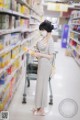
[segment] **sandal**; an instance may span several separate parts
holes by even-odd
[[[46,115],[45,111],[44,113],[40,113],[42,112],[36,110],[33,114],[36,116],[45,116]]]
[[[36,110],[37,112],[37,108],[33,108],[31,111],[34,113]]]

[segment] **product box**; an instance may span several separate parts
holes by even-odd
[[[9,21],[9,27],[10,29],[14,29],[15,25],[15,17],[14,16],[10,16]]]
[[[11,10],[17,11],[17,1],[15,0],[11,0]]]
[[[8,35],[0,36],[0,50],[1,50],[10,45],[11,34],[6,34]]]
[[[21,40],[21,34],[19,33],[12,33],[11,36],[11,45],[13,45],[17,43]]]
[[[5,83],[6,79],[7,72],[6,74],[6,72],[1,75],[0,76],[0,85],[3,85]]]
[[[19,54],[20,50],[20,46],[18,46],[12,50],[12,59],[13,59]]]
[[[0,0],[0,8],[3,8],[4,6],[4,0]]]
[[[0,23],[0,29],[9,29],[9,24],[7,23]]]
[[[17,6],[17,11],[20,12],[21,10],[21,4],[18,3]]]
[[[4,0],[4,8],[9,9],[10,9],[11,5],[11,0]]]
[[[2,23],[9,22],[9,15],[4,14],[6,15],[2,14],[1,16],[2,20]]]

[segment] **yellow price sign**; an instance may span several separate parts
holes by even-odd
[[[67,12],[68,10],[68,5],[66,4],[54,3],[48,3],[47,8],[48,10],[61,12]]]

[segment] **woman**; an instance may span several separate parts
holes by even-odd
[[[51,34],[51,33],[53,29],[53,25],[51,25],[51,22],[50,22],[46,20],[40,24],[39,29],[40,30],[42,35],[44,38],[44,39],[38,42],[37,45],[37,52],[35,53],[35,57],[39,58],[38,59],[38,66],[37,81],[36,87],[35,102],[35,109],[33,110],[33,114],[36,115],[45,115],[45,109],[43,108],[47,107],[48,101],[47,102],[48,98],[48,81],[51,73],[52,67],[52,62],[54,50],[53,44],[53,40]]]

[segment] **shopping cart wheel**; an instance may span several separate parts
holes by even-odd
[[[22,104],[26,104],[27,103],[26,99],[26,95],[24,93],[23,95],[23,99]]]
[[[49,105],[53,105],[53,96],[50,96],[50,100]]]

